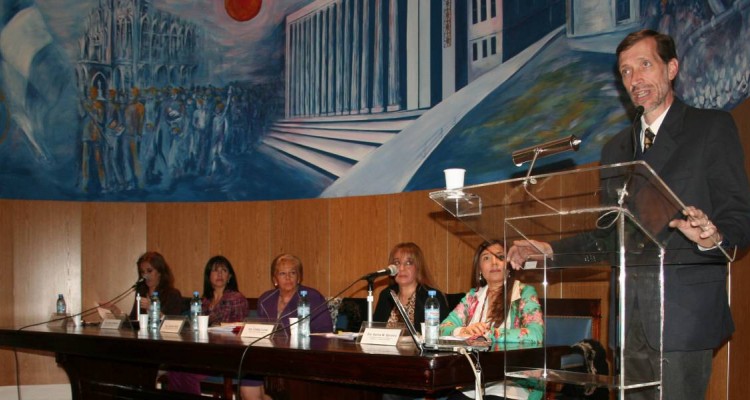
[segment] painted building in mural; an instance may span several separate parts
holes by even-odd
[[[77,76],[81,95],[87,96],[91,87],[96,88],[101,95],[112,89],[121,92],[136,88],[177,86],[188,87],[194,83],[201,56],[200,31],[196,25],[171,14],[154,8],[150,0],[101,0],[98,6],[90,11],[85,21],[85,27],[79,41],[80,52],[77,67]]]
[[[471,83],[565,23],[565,3],[561,0],[518,2],[495,0],[456,1],[452,0],[387,1],[375,0],[317,0],[286,17],[285,120],[277,122],[264,139],[264,143],[281,154],[312,166],[333,179],[345,176],[353,166],[419,119],[423,114]],[[504,44],[505,37],[517,38],[512,45]]]
[[[565,0],[518,2],[497,0],[443,1],[317,0],[286,18],[286,118],[360,114],[373,114],[430,108],[494,67],[511,58],[521,50],[565,23]]]

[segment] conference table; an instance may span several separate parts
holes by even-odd
[[[191,397],[158,390],[155,384],[159,370],[183,369],[217,375],[230,374],[236,377],[242,359],[241,369],[244,374],[259,375],[272,380],[280,380],[288,398],[379,398],[384,390],[407,390],[429,395],[464,385],[474,385],[474,373],[466,356],[458,353],[421,353],[413,343],[401,342],[397,346],[367,345],[359,344],[347,337],[314,336],[302,344],[283,335],[261,340],[246,338],[230,331],[209,332],[201,334],[184,330],[180,333],[150,333],[129,329],[101,329],[97,327],[34,327],[21,330],[0,328],[0,348],[49,352],[54,354],[58,363],[66,372],[70,380],[73,399],[170,399]],[[503,379],[504,364],[538,366],[544,362],[545,349],[538,346],[510,349],[497,346],[493,350],[477,354],[485,382]],[[555,364],[568,348],[546,348],[547,364]]]

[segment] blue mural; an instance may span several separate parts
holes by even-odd
[[[523,173],[509,161],[512,150],[572,134],[584,139],[580,151],[544,159],[537,169],[561,169],[596,161],[603,142],[629,124],[629,101],[616,80],[614,48],[628,32],[648,26],[669,33],[676,39],[681,62],[676,91],[688,104],[730,110],[748,97],[750,0],[670,1],[614,1],[595,9],[553,0],[526,5],[498,0],[481,0],[483,7],[472,8],[475,2],[444,0],[418,5],[407,0],[265,0],[257,16],[242,22],[230,18],[222,2],[175,0],[17,0],[4,2],[0,24],[0,198],[118,201],[214,201],[287,199],[389,193],[442,187],[444,167],[467,168],[467,185],[499,180]]]

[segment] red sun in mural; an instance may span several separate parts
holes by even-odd
[[[229,16],[235,20],[243,22],[254,18],[260,11],[262,4],[262,0],[224,0],[225,8]]]

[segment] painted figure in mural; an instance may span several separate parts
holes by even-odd
[[[139,185],[145,186],[151,182],[166,169],[166,160],[161,156],[157,148],[157,144],[161,115],[161,110],[156,88],[150,88],[147,92],[144,105],[144,121],[140,145],[138,154],[141,168],[139,179]]]
[[[170,173],[172,178],[179,178],[185,175],[187,167],[190,147],[189,118],[185,117],[189,114],[190,107],[181,97],[177,103],[180,107],[179,116],[170,123],[171,127],[170,132],[172,140],[167,160]],[[177,115],[177,111],[170,111],[173,115]]]
[[[169,157],[173,143],[177,137],[182,133],[184,113],[184,104],[180,97],[180,88],[173,87],[166,89],[168,97],[163,103],[161,128],[159,132],[158,149],[167,161],[167,173],[161,176],[161,187],[168,187],[171,183],[171,177],[174,166],[173,161]]]
[[[232,87],[230,86],[228,90],[226,105],[220,102],[215,105],[212,123],[211,140],[211,148],[209,156],[209,161],[210,169],[208,172],[209,176],[215,174],[220,167],[226,173],[230,172],[232,166],[231,162],[226,158],[224,148],[226,137],[228,131],[227,110],[230,105],[232,97]]]
[[[249,123],[249,105],[245,91],[244,90],[237,96],[235,96],[237,100],[233,103],[232,110],[233,127],[235,140],[232,146],[235,153],[245,153],[248,149],[249,138],[251,134]]]
[[[108,190],[104,191],[115,191],[123,188],[124,183],[124,179],[120,164],[117,161],[117,154],[119,153],[120,137],[124,132],[125,128],[122,122],[121,109],[117,96],[117,90],[110,89],[105,107],[104,146],[104,164]]]
[[[194,159],[192,150],[196,139],[192,118],[197,108],[195,94],[192,90],[187,96],[185,102],[185,116],[183,119],[183,126],[185,137],[185,142],[183,150],[183,157],[185,161],[184,169],[183,173],[191,173],[194,166],[193,161]]]
[[[82,136],[81,171],[81,187],[82,191],[87,192],[90,188],[91,183],[90,176],[92,165],[92,161],[98,177],[98,182],[102,190],[106,190],[107,186],[102,154],[102,145],[103,127],[105,115],[105,107],[99,96],[97,87],[91,87],[89,93],[89,98],[84,100],[82,105],[84,113],[84,120]]]
[[[602,149],[601,165],[611,165],[636,159],[646,161],[686,206],[682,218],[671,219],[662,242],[668,244],[663,272],[663,288],[658,287],[659,267],[638,266],[638,273],[627,274],[626,291],[626,309],[631,310],[627,316],[625,340],[625,370],[630,372],[629,378],[646,381],[661,373],[661,389],[650,387],[630,390],[625,396],[630,399],[677,399],[704,399],[711,374],[713,353],[734,331],[727,290],[727,257],[721,250],[731,254],[750,245],[750,187],[744,165],[744,155],[735,123],[731,115],[723,111],[695,108],[687,105],[675,94],[673,85],[682,63],[678,61],[674,40],[669,36],[650,30],[643,30],[627,35],[617,48],[617,65],[623,84],[634,106],[644,107],[643,115],[634,124],[614,136]],[[554,242],[516,241],[507,256],[516,270],[530,257],[569,253],[569,249],[587,253],[592,262],[608,247],[611,231],[595,231]],[[664,321],[660,319],[661,297],[654,294],[663,291]],[[639,251],[654,251],[652,243],[647,243]],[[660,336],[663,327],[663,344]]]
[[[208,133],[207,126],[208,115],[207,114],[205,97],[204,98],[201,94],[196,101],[196,108],[193,112],[191,120],[191,125],[193,130],[192,141],[190,147],[190,158],[192,167],[196,173],[202,173],[205,168],[205,162],[206,156],[204,156],[208,141],[207,138]]]
[[[143,182],[138,182],[136,177],[141,176],[141,168],[138,156],[138,144],[141,140],[145,114],[145,106],[140,100],[140,89],[134,86],[131,90],[131,95],[129,102],[124,112],[124,118],[125,134],[121,136],[120,159],[123,165],[123,169],[128,190],[132,190],[139,185],[143,189]]]

